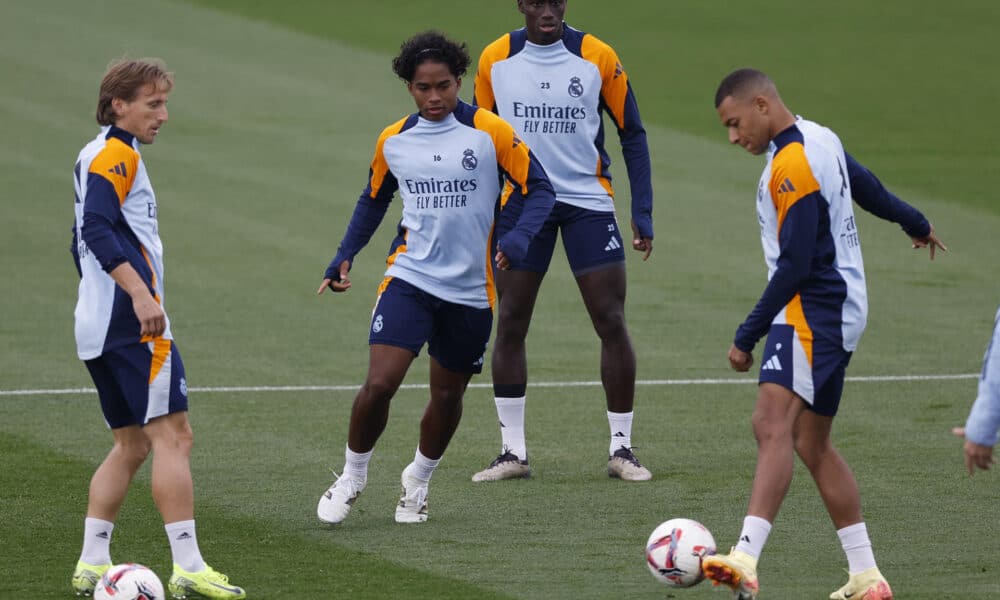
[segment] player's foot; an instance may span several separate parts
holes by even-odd
[[[366,483],[350,477],[341,477],[334,474],[337,479],[320,498],[317,508],[317,515],[320,521],[329,524],[336,524],[342,522],[350,512],[353,504],[365,487]]]
[[[830,600],[893,600],[893,594],[890,586],[877,567],[873,567],[862,572],[851,575],[847,584],[830,595]]]
[[[412,464],[406,467],[402,473],[401,478],[402,491],[395,513],[395,522],[400,523],[418,523],[425,522],[428,517],[428,506],[427,502],[428,490],[428,484],[420,482],[410,475]]]
[[[531,474],[531,470],[526,459],[522,460],[516,455],[510,451],[505,447],[504,452],[491,462],[487,468],[472,475],[472,482],[494,481],[518,478],[528,478]]]
[[[704,557],[702,561],[702,571],[706,578],[712,581],[714,585],[726,585],[735,592],[734,600],[757,600],[759,589],[756,567],[757,560],[745,553],[734,548],[728,555],[713,555]]]
[[[614,478],[619,478],[625,481],[649,481],[652,477],[652,473],[641,464],[632,451],[632,449],[621,446],[613,455],[609,456],[608,467],[608,476]]]
[[[176,600],[199,599],[230,600],[237,600],[246,598],[246,592],[241,588],[230,584],[227,576],[216,571],[206,564],[204,571],[193,573],[185,571],[178,565],[174,563],[173,572],[168,584],[169,593]]]
[[[77,596],[84,596],[88,597],[93,595],[94,590],[103,574],[112,566],[111,564],[95,565],[91,565],[82,561],[78,561],[72,579],[72,587]]]

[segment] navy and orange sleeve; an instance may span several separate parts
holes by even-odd
[[[133,185],[139,162],[139,155],[134,149],[117,138],[110,137],[104,149],[92,160],[86,179],[86,190],[84,200],[81,236],[105,272],[109,272],[127,260],[126,254],[115,232],[124,222],[121,207]]]
[[[745,352],[750,352],[761,338],[767,333],[774,318],[797,294],[803,281],[810,275],[820,224],[821,214],[825,214],[826,202],[820,191],[820,186],[812,172],[801,143],[791,143],[780,150],[772,162],[772,173],[769,187],[778,217],[778,238],[780,251],[775,270],[755,307],[737,330],[733,345]]]
[[[926,237],[930,232],[930,223],[921,212],[888,191],[874,174],[845,152],[849,180],[854,200],[862,208],[880,218],[899,224],[908,236],[916,238]]]
[[[622,153],[629,179],[632,202],[631,212],[632,220],[642,237],[653,239],[652,213],[653,193],[651,179],[651,164],[646,132],[642,123],[636,99],[626,72],[613,48],[588,33],[581,42],[581,56],[597,66],[602,76],[601,103],[611,117],[617,128],[622,147]]]
[[[345,260],[352,260],[369,241],[383,220],[394,193],[398,188],[398,182],[389,169],[383,153],[384,144],[387,139],[409,127],[417,120],[412,116],[403,119],[383,130],[378,139],[369,172],[368,183],[358,200],[344,236],[338,247],[337,253],[330,263],[325,273],[325,277],[334,281],[340,281],[340,264]]]
[[[474,81],[474,95],[473,104],[493,112],[498,112],[492,82],[492,68],[493,64],[508,57],[510,50],[510,34],[506,34],[486,47],[480,57]]]
[[[510,202],[524,202],[518,220],[514,227],[498,241],[498,247],[515,263],[523,260],[530,242],[542,227],[555,202],[554,190],[542,165],[509,124],[498,116],[482,108],[474,113],[473,121],[476,128],[490,134],[496,151],[498,165],[506,178],[517,188],[518,193],[510,196]]]

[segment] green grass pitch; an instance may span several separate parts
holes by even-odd
[[[338,391],[202,391],[191,394],[198,528],[205,558],[258,598],[700,599],[727,596],[707,585],[673,592],[657,584],[645,569],[641,548],[653,526],[672,516],[694,517],[709,526],[724,552],[739,533],[755,457],[749,422],[755,387],[729,370],[725,356],[734,329],[760,293],[766,279],[751,201],[762,161],[728,146],[711,104],[716,84],[733,68],[754,65],[772,74],[792,110],[834,128],[852,153],[930,217],[951,251],[930,264],[895,226],[859,214],[869,280],[870,324],[848,374],[857,378],[976,374],[1000,294],[996,154],[991,116],[1000,102],[1000,46],[990,42],[1000,21],[1000,8],[986,0],[951,3],[852,0],[823,6],[783,0],[766,3],[573,0],[567,21],[614,44],[630,73],[649,134],[654,169],[656,248],[648,264],[629,255],[629,323],[640,362],[634,439],[655,480],[639,486],[606,479],[607,429],[598,377],[597,344],[563,257],[557,256],[543,289],[528,345],[532,381],[566,384],[529,389],[528,436],[534,479],[476,486],[468,478],[496,453],[499,441],[487,370],[468,393],[464,420],[432,483],[428,524],[400,527],[392,519],[400,469],[411,459],[427,391],[401,389],[374,457],[368,488],[343,527],[326,529],[314,519],[315,502],[341,464],[352,391],[364,379],[367,319],[395,218],[391,216],[355,264],[351,293],[318,298],[313,295],[361,191],[377,131],[414,107],[388,65],[402,39],[420,29],[439,28],[468,43],[472,52],[522,23],[512,0],[336,2],[121,0],[8,0],[0,11],[0,182],[0,283],[0,598],[65,598],[78,554],[88,479],[109,445],[93,394],[24,393],[91,387],[75,355],[71,328],[76,281],[68,250],[72,217],[71,169],[78,149],[95,134],[93,112],[100,73],[115,56],[161,56],[177,74],[170,121],[144,154],[158,195],[166,259],[167,305],[193,388],[268,386],[346,386]],[[850,381],[834,436],[858,476],[877,558],[900,599],[987,598],[1000,596],[998,474],[963,475],[959,443],[947,431],[963,421],[976,392],[974,378]],[[807,473],[800,467],[759,567],[764,598],[824,598],[844,581],[842,552]],[[151,500],[148,466],[141,471],[115,529],[114,559],[146,563],[165,578],[170,571],[168,546]],[[623,164],[615,160],[620,207],[629,202]],[[417,360],[406,383],[426,383],[427,362]],[[666,384],[689,379],[734,379],[732,384]],[[471,72],[461,97],[471,99]]]

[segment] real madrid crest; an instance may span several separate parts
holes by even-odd
[[[463,168],[470,171],[475,170],[478,164],[478,159],[476,158],[472,149],[466,149],[463,153],[462,164]]]
[[[581,82],[579,77],[572,77],[569,84],[568,88],[568,92],[571,97],[578,98],[582,96],[584,92],[584,89]]]

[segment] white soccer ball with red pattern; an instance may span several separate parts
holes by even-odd
[[[683,588],[694,586],[704,579],[701,566],[703,557],[716,554],[716,543],[710,531],[697,521],[684,518],[676,518],[667,521],[656,527],[648,539],[645,552],[648,567],[655,578],[668,586]]]
[[[113,566],[101,577],[94,591],[93,600],[164,600],[165,596],[162,583],[153,571],[142,565],[131,563],[126,563]]]

